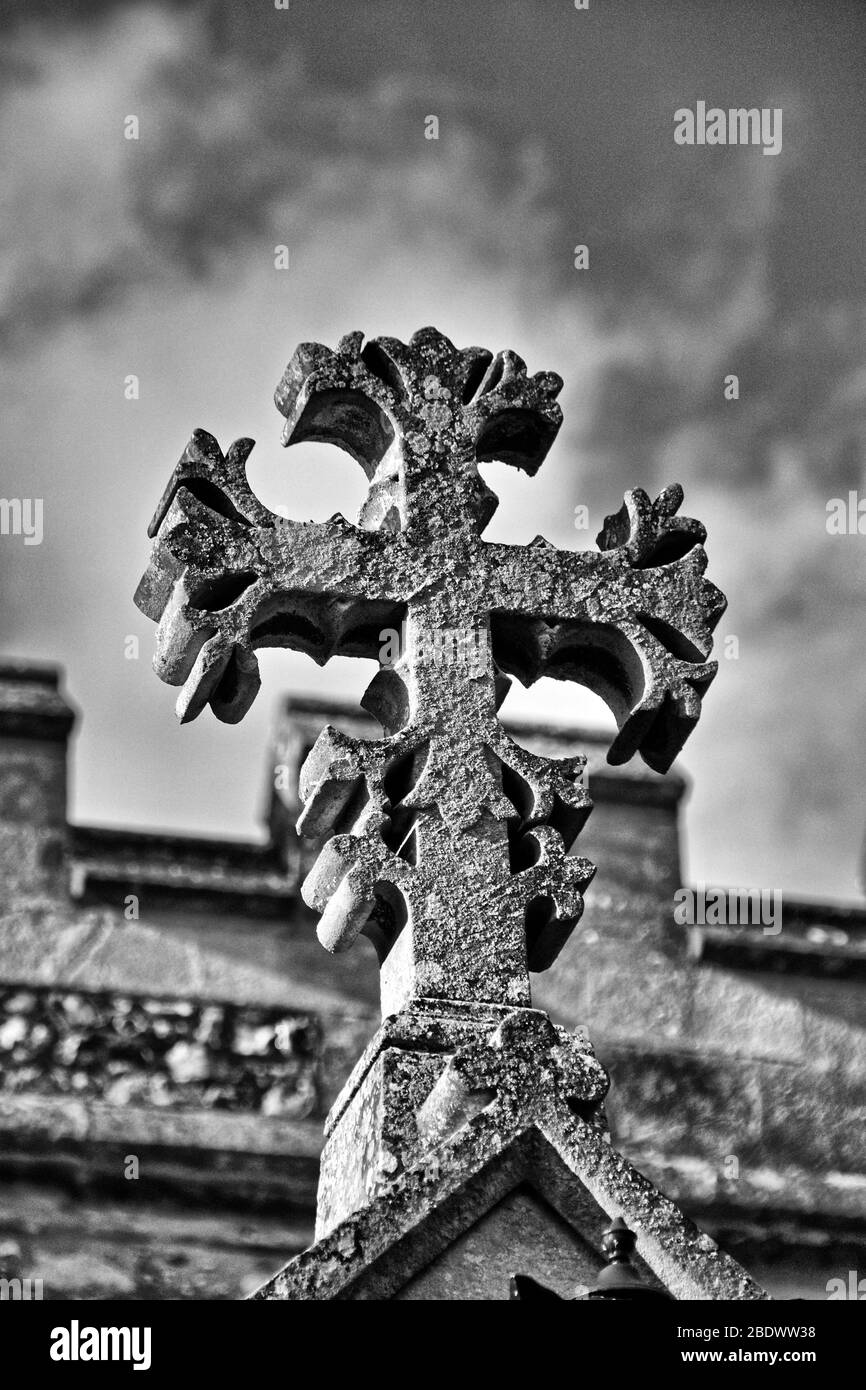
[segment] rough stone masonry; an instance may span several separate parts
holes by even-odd
[[[541,1112],[571,1117],[596,1144],[607,1080],[584,1035],[569,1037],[531,1007],[528,973],[550,967],[579,918],[594,865],[567,852],[590,811],[582,757],[548,759],[526,752],[505,733],[496,715],[514,675],[528,685],[543,675],[584,684],[606,700],[619,724],[608,760],[621,763],[637,752],[655,770],[667,770],[695,723],[717,665],[707,659],[725,599],[705,577],[704,526],[678,514],[683,490],[669,486],[655,501],[636,489],[601,529],[598,552],[561,552],[539,536],[529,547],[487,543],[482,534],[497,504],[477,465],[498,459],[535,475],[560,427],[559,376],[545,372],[530,377],[517,354],[456,347],[431,327],[402,342],[350,333],[334,351],[316,343],[299,345],[275,392],[287,444],[310,439],[338,444],[363,466],[370,486],[357,525],[338,513],[322,524],[274,516],[253,495],[244,475],[252,440],[238,439],[224,455],[213,436],[197,429],[180,459],[150,527],[155,547],[135,601],[158,624],[156,670],[180,689],[178,715],[190,721],[208,704],[224,722],[240,721],[260,688],[255,648],[278,645],[306,652],[321,664],[337,654],[378,659],[379,668],[362,701],[385,730],[382,740],[351,738],[328,726],[303,767],[301,832],[330,836],[304,886],[305,901],[320,913],[318,936],[329,951],[342,951],[364,933],[380,958],[383,1024],[331,1114],[322,1166],[317,1233],[321,1238],[387,1199],[385,1220],[374,1224],[381,1244],[400,1182],[443,1145],[454,1144],[505,1105],[516,1136],[539,1126]],[[347,1297],[344,1279],[292,1286],[283,1278],[275,1297]],[[749,1297],[735,1266],[703,1296]],[[653,1224],[644,1201],[630,1218],[647,1232]],[[382,644],[387,632],[403,634],[396,653]],[[455,1150],[452,1177],[463,1171]]]

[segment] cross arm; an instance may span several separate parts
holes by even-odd
[[[177,465],[149,529],[154,542],[150,562],[134,596],[138,607],[158,624],[155,670],[167,683],[183,686],[176,706],[182,723],[195,718],[208,703],[221,721],[233,723],[243,718],[260,686],[256,647],[281,646],[306,652],[322,665],[335,653],[376,658],[382,628],[399,628],[417,562],[407,555],[399,537],[358,529],[339,514],[322,523],[286,521],[260,504],[248,484],[244,467],[254,441],[238,439],[224,455],[213,435],[197,429]]]
[[[612,763],[626,762],[636,751],[656,771],[666,772],[699,718],[702,698],[718,669],[708,658],[712,645],[712,633],[727,604],[721,592],[703,577],[708,560],[702,544],[706,533],[700,522],[678,515],[683,489],[673,484],[653,502],[642,489],[629,492],[619,513],[607,519],[598,539],[601,554],[560,551],[539,537],[530,547],[487,546],[490,578],[492,652],[499,667],[529,685],[543,675],[581,683],[605,699],[620,727],[607,757]]]

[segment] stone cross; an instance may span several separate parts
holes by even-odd
[[[335,654],[376,659],[380,666],[362,702],[384,727],[382,740],[353,739],[326,727],[302,770],[300,831],[328,839],[303,887],[304,900],[321,914],[318,937],[329,951],[343,951],[362,932],[375,944],[381,966],[383,1011],[390,1014],[419,997],[529,1006],[529,973],[551,965],[579,917],[594,865],[567,852],[592,807],[582,780],[585,758],[547,759],[526,751],[506,734],[496,714],[514,675],[527,685],[544,675],[585,685],[605,699],[619,723],[608,760],[619,764],[638,752],[653,769],[666,771],[699,717],[701,699],[717,669],[707,658],[725,599],[705,578],[704,527],[678,514],[683,489],[668,486],[655,501],[636,489],[601,529],[598,552],[559,550],[539,536],[529,546],[489,543],[482,536],[498,502],[479,474],[479,463],[498,459],[535,475],[560,427],[559,376],[528,372],[514,352],[460,349],[431,327],[408,341],[348,334],[334,351],[316,343],[298,346],[275,392],[286,444],[312,439],[339,445],[363,466],[370,488],[356,525],[337,513],[322,524],[282,519],[262,506],[247,484],[244,465],[254,441],[240,438],[224,455],[212,435],[197,429],[177,466],[151,525],[154,552],[135,599],[158,625],[156,671],[179,687],[178,716],[190,721],[207,705],[226,723],[241,720],[260,687],[255,648],[278,645],[306,652],[322,665]]]

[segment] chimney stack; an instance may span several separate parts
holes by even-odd
[[[67,746],[76,715],[59,690],[60,668],[40,665],[22,661],[0,661],[0,910],[41,899],[66,896],[65,855],[67,832]]]

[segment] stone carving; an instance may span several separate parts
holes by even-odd
[[[535,474],[560,427],[559,377],[547,371],[530,377],[516,354],[455,347],[431,327],[402,342],[350,333],[334,351],[314,343],[298,347],[274,395],[285,420],[284,443],[318,439],[339,445],[362,465],[371,485],[356,525],[338,513],[322,524],[285,520],[268,511],[251,492],[243,468],[254,442],[240,438],[223,454],[213,436],[197,429],[177,466],[151,525],[154,553],[135,599],[158,624],[156,671],[181,688],[178,716],[190,721],[207,705],[225,722],[240,721],[260,688],[255,648],[274,644],[307,652],[321,665],[335,653],[381,660],[363,703],[384,727],[382,741],[352,739],[326,727],[303,768],[301,831],[330,837],[303,888],[306,901],[320,913],[319,938],[330,951],[346,949],[361,932],[374,942],[381,964],[383,1014],[422,997],[529,1006],[529,973],[551,965],[579,917],[594,865],[567,852],[590,810],[581,757],[553,760],[532,755],[506,735],[496,715],[513,675],[528,684],[544,675],[582,683],[606,699],[619,724],[608,758],[619,764],[637,752],[655,769],[666,771],[694,725],[717,665],[707,659],[725,599],[705,577],[704,527],[679,513],[683,490],[669,486],[654,502],[639,488],[605,521],[596,552],[563,552],[539,536],[529,547],[487,543],[482,534],[497,504],[477,465],[496,458]]]
[[[603,1106],[609,1079],[582,1030],[571,1036],[530,1005],[529,974],[552,964],[579,918],[594,865],[568,852],[590,810],[582,757],[547,759],[524,750],[503,731],[497,713],[513,675],[529,684],[543,675],[583,683],[606,699],[619,724],[608,758],[621,763],[638,752],[652,768],[666,771],[699,717],[702,697],[717,669],[707,656],[725,598],[705,578],[704,528],[679,514],[683,490],[670,486],[654,501],[636,489],[601,529],[597,552],[562,552],[540,537],[527,547],[489,543],[482,536],[497,504],[478,467],[495,458],[535,474],[560,427],[559,376],[529,375],[516,354],[455,347],[431,327],[408,342],[347,335],[334,351],[314,343],[298,347],[276,390],[286,444],[311,439],[338,444],[364,467],[370,486],[357,525],[337,513],[323,524],[284,520],[261,506],[243,472],[253,441],[238,439],[224,455],[212,435],[194,432],[152,522],[153,554],[136,599],[158,625],[156,670],[181,688],[178,715],[191,720],[207,705],[226,723],[241,719],[259,690],[256,647],[283,644],[324,663],[334,654],[378,658],[379,668],[362,701],[384,728],[378,741],[325,728],[302,768],[299,830],[326,841],[302,891],[320,915],[319,938],[333,952],[367,935],[379,954],[384,1019],[329,1113],[320,1170],[316,1243],[256,1294],[258,1298],[507,1297],[508,1277],[497,1273],[503,1238],[514,1258],[530,1257],[560,1217],[573,1231],[567,1263],[596,1274],[605,1253],[597,1247],[602,1213],[623,1212],[638,1237],[641,1276],[656,1293],[705,1298],[761,1298],[763,1292],[608,1145]],[[469,1233],[485,1254],[465,1260],[461,1242]]]

